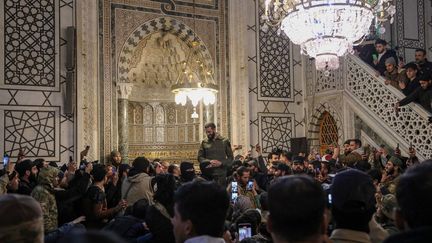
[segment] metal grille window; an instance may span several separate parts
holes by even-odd
[[[336,123],[336,122],[332,116],[328,112],[324,112],[321,116],[320,123],[319,137],[320,141],[320,150],[321,154],[324,154],[325,150],[329,148],[329,146],[333,144],[338,142],[338,129]]]

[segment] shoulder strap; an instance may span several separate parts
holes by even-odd
[[[123,198],[121,199],[126,199],[129,193],[129,190],[130,192],[132,185],[133,187],[134,182],[130,182],[130,184],[127,190],[126,191],[126,192]]]

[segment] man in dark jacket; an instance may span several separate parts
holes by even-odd
[[[397,64],[398,59],[395,51],[390,49],[387,49],[387,43],[386,41],[381,39],[377,39],[375,42],[375,48],[378,55],[374,57],[373,66],[382,76],[386,70],[385,62],[388,58],[393,57],[395,61],[396,67],[398,63]]]
[[[30,195],[32,191],[36,185],[36,175],[38,174],[38,170],[35,164],[30,160],[24,160],[19,163],[15,166],[15,170],[18,172],[20,180],[19,185],[19,187],[17,193],[19,194],[26,195]]]
[[[432,88],[430,84],[430,77],[428,76],[420,78],[420,87],[419,87],[412,93],[408,96],[397,103],[396,103],[395,107],[397,110],[400,106],[404,106],[412,102],[416,102],[429,112],[432,112],[431,101],[432,103]]]
[[[198,161],[201,163],[209,163],[208,168],[211,168],[213,180],[215,180],[219,184],[224,187],[226,186],[227,169],[231,167],[232,162],[234,158],[229,139],[223,137],[216,132],[216,125],[213,123],[209,123],[205,125],[205,130],[208,137],[202,141],[198,154]]]
[[[431,75],[432,73],[432,62],[429,62],[426,57],[426,51],[423,49],[416,49],[415,54],[415,61],[419,68],[420,73],[423,75]]]
[[[419,80],[417,73],[418,73],[418,68],[416,64],[412,62],[407,64],[404,67],[407,80],[407,82],[399,82],[399,87],[403,93],[407,96],[408,96],[413,92],[419,87],[420,87]]]

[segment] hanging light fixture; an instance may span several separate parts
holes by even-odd
[[[194,107],[194,111],[191,117],[195,119],[199,117],[196,109],[201,100],[205,106],[215,103],[218,90],[218,86],[215,82],[212,71],[199,59],[199,55],[193,55],[199,52],[198,51],[199,44],[195,35],[195,0],[193,2],[194,40],[192,42],[192,46],[187,58],[183,63],[182,69],[178,76],[175,84],[171,88],[171,92],[175,93],[175,100],[176,104],[186,105],[189,99]]]
[[[375,18],[375,23],[383,29],[382,23],[390,19],[392,24],[395,11],[395,7],[392,0],[265,0],[265,14],[262,19],[267,20],[262,29],[268,29],[267,24],[271,26],[280,26],[280,30],[284,32],[294,44],[300,45],[302,53],[310,56],[316,59],[316,66],[317,70],[333,70],[339,68],[339,57],[353,51],[353,46],[360,44],[364,38],[368,35],[372,22]]]

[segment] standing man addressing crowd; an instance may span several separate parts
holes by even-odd
[[[216,133],[216,125],[213,123],[207,123],[205,126],[205,130],[207,138],[202,141],[198,154],[198,161],[202,164],[207,168],[211,169],[211,174],[214,180],[220,185],[224,187],[226,186],[227,169],[230,168],[233,160],[233,154],[229,140]]]

